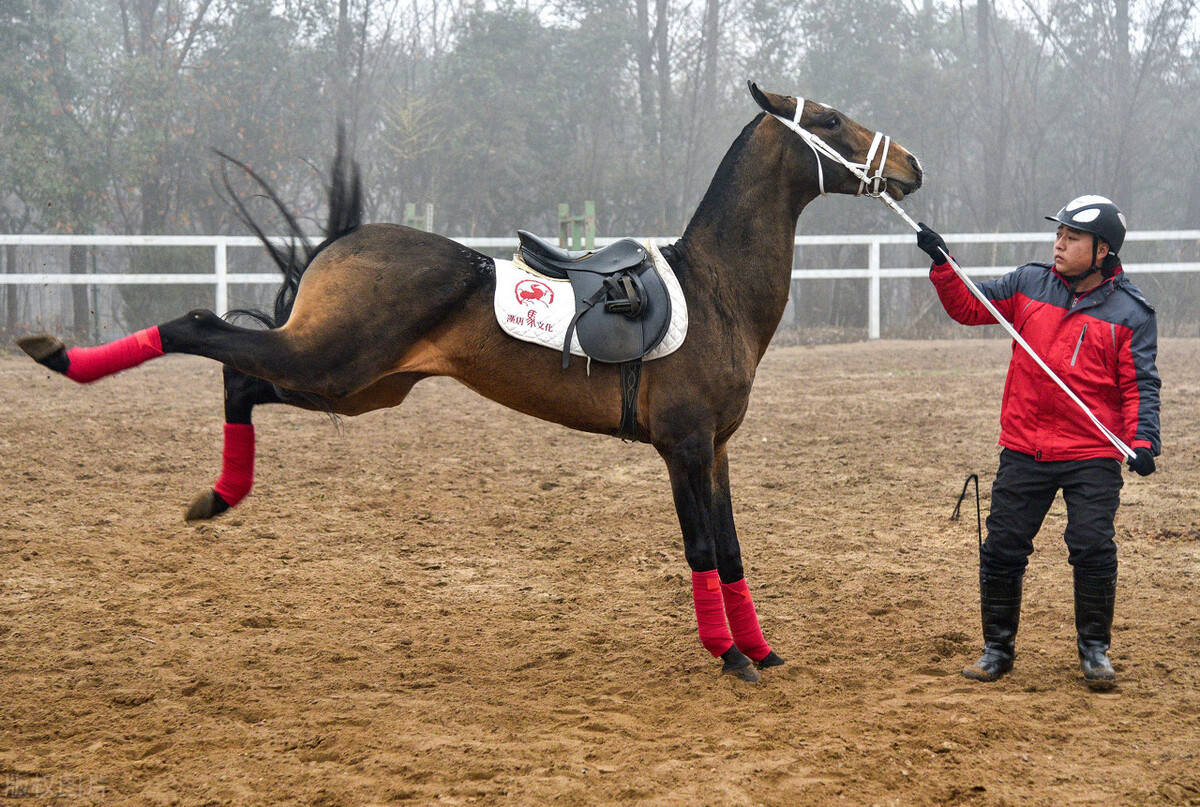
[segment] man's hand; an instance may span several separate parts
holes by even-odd
[[[929,255],[934,264],[941,265],[946,263],[949,252],[942,237],[922,222],[918,222],[920,229],[916,236],[917,246]]]
[[[1128,460],[1129,467],[1138,474],[1142,476],[1147,476],[1155,472],[1156,468],[1154,457],[1151,451],[1144,447],[1135,448],[1135,456]]]

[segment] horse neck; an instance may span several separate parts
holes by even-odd
[[[773,334],[786,305],[790,288],[795,228],[802,209],[818,195],[816,178],[795,165],[796,152],[770,133],[764,133],[761,116],[747,126],[728,151],[677,246],[689,267],[689,277],[710,284],[706,291],[726,311],[737,314],[759,344],[760,356]]]

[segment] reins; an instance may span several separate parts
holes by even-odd
[[[799,135],[817,157],[819,186],[822,194],[825,194],[822,168],[819,156],[823,154],[846,168],[860,180],[859,192],[880,199],[902,218],[914,231],[920,231],[920,227],[887,193],[883,173],[891,138],[887,138],[877,172],[871,176],[866,175],[882,135],[877,131],[866,163],[852,163],[814,134],[799,125],[805,99],[798,98],[794,120],[789,120],[774,113],[770,113],[788,128]],[[946,260],[971,293],[1035,362],[1069,397],[1087,416],[1100,432],[1128,459],[1136,457],[1135,452],[1097,418],[1086,405],[1049,367],[1000,313],[945,249],[939,248]]]

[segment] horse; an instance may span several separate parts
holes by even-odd
[[[728,442],[744,419],[756,370],[780,321],[789,295],[795,229],[802,210],[826,193],[858,194],[866,184],[843,165],[806,144],[789,126],[799,126],[870,172],[880,135],[824,104],[767,92],[750,82],[748,88],[761,110],[744,128],[727,151],[681,238],[661,250],[683,292],[688,314],[687,336],[676,351],[644,363],[635,396],[636,422],[623,428],[622,376],[617,364],[575,362],[563,369],[556,350],[514,339],[501,330],[493,310],[496,272],[494,259],[439,235],[392,224],[361,222],[361,185],[356,167],[348,170],[339,144],[328,189],[330,212],[323,242],[301,254],[272,245],[234,194],[238,210],[285,272],[272,315],[250,311],[266,328],[238,326],[208,310],[199,310],[98,347],[71,347],[47,333],[18,340],[19,346],[39,363],[84,384],[166,353],[193,354],[224,363],[225,441],[222,471],[216,483],[197,497],[185,514],[188,520],[213,518],[239,503],[253,484],[253,407],[277,402],[350,416],[400,404],[418,381],[444,375],[507,407],[569,428],[650,443],[665,461],[692,581],[697,630],[702,646],[722,663],[721,671],[751,682],[785,660],[766,643],[744,573],[731,500]],[[879,153],[875,184],[897,200],[921,187],[922,166],[906,149],[895,144]],[[238,163],[269,193],[297,237],[300,229],[271,189],[248,167]]]

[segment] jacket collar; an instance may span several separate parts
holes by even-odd
[[[1074,294],[1068,281],[1051,265],[1050,271],[1062,282],[1072,301],[1066,313],[1068,314],[1101,304],[1111,295],[1114,290],[1124,283],[1125,279],[1122,266],[1118,264],[1108,276],[1096,287],[1078,296]]]

